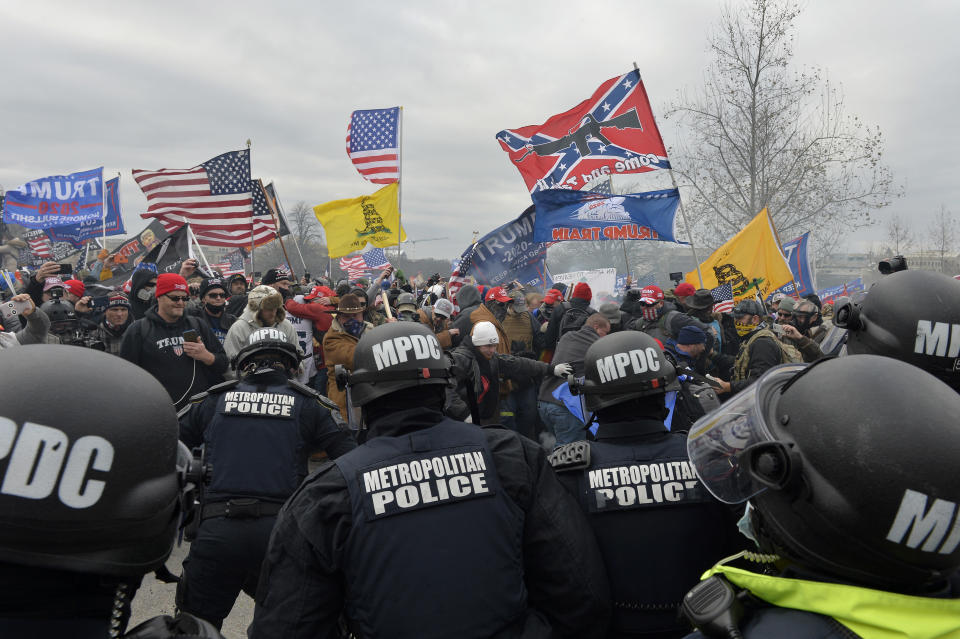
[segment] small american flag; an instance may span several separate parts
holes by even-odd
[[[364,276],[370,269],[383,269],[391,266],[382,248],[374,248],[358,256],[341,258],[339,263],[342,270],[346,271],[349,279],[357,279]]]
[[[459,312],[459,306],[456,299],[458,291],[469,281],[466,278],[472,265],[472,260],[477,249],[478,244],[473,244],[461,257],[459,264],[456,269],[453,271],[449,280],[448,291],[448,296],[453,303],[456,311]]]
[[[732,287],[732,283],[726,283],[710,290],[715,303],[713,307],[713,312],[720,313],[729,313],[733,310],[734,306]]]
[[[357,110],[351,114],[346,141],[346,148],[348,155],[360,174],[369,181],[380,184],[389,184],[399,181],[399,135],[400,107],[372,110]]]
[[[223,261],[211,265],[211,268],[218,270],[223,276],[228,277],[237,274],[244,274],[244,262],[245,254],[242,249],[238,249],[223,256]]]
[[[28,239],[29,248],[34,257],[40,260],[53,260],[54,256],[52,244],[48,238],[44,236]]]
[[[251,189],[249,149],[222,154],[191,169],[132,170],[133,176],[148,200],[148,209],[140,217],[160,219],[169,233],[173,231],[188,222],[200,244],[231,247],[250,245],[253,228],[253,195]]]

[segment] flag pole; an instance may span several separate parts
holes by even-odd
[[[284,217],[282,211],[278,193],[274,183],[273,189],[276,196],[273,200],[274,207],[273,207],[277,215],[277,229],[278,237],[279,239],[280,220]],[[305,273],[309,270],[306,264],[300,247],[296,237],[292,232],[290,236],[293,240],[298,253],[300,257]]]
[[[789,262],[786,258],[785,252],[782,247],[782,243],[775,223],[768,207],[764,207],[767,211],[767,217],[773,231],[780,252],[783,256],[791,273],[791,279],[794,288],[792,297],[799,299],[799,295],[798,293],[799,289],[798,284],[793,274],[793,270],[790,266]]]
[[[702,276],[700,262],[693,239],[690,225],[683,206],[682,197],[679,200],[679,207],[688,237],[689,243],[696,265],[696,269],[700,286],[700,288],[704,288],[703,278]],[[671,180],[673,188],[678,191],[678,187],[671,165],[668,170]],[[633,65],[640,77],[640,72],[637,64],[634,60]],[[656,125],[655,116],[654,118],[654,125],[657,129],[659,135],[659,129]],[[651,112],[653,118],[653,108],[650,104]]]
[[[106,199],[106,180],[103,179],[103,173],[101,169],[101,186],[102,214],[101,218],[102,220],[102,236],[105,245],[106,242],[106,216],[107,212]]]
[[[255,270],[255,245],[253,229],[252,210],[251,211],[251,242],[250,249],[251,271],[251,279]],[[246,145],[248,150],[248,154],[250,154],[252,143],[251,139],[248,138],[246,141]]]
[[[213,275],[212,269],[209,264],[196,237],[195,236],[189,223],[186,223],[187,228],[189,237],[204,263],[207,269],[207,273],[210,275]]]
[[[402,224],[402,209],[401,205],[402,201],[402,142],[403,126],[402,128],[403,105],[399,106],[398,121],[398,185],[397,194],[398,200],[397,204],[398,210],[398,234],[397,255],[398,269],[400,260],[402,233],[403,235]]]
[[[626,273],[628,280],[630,279],[631,271],[627,254],[625,239],[621,239],[621,244],[624,255]],[[612,175],[608,175],[608,185],[611,195],[615,194],[613,184]]]
[[[290,269],[293,280],[296,281],[295,275],[283,241],[279,234],[279,225],[276,219],[274,219],[275,225],[275,235],[280,243],[283,254],[287,264]],[[261,179],[257,179],[257,184],[263,194],[264,198],[271,210],[271,216],[273,213],[272,207],[270,205],[270,200]],[[251,236],[253,236],[253,231],[251,225]]]

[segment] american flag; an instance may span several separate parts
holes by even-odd
[[[461,257],[460,261],[456,269],[452,272],[448,286],[448,296],[453,303],[456,311],[459,312],[459,306],[457,302],[457,293],[468,281],[466,278],[472,265],[472,261],[478,246],[475,242]]]
[[[732,287],[732,283],[726,283],[710,290],[715,303],[713,307],[713,312],[720,313],[730,313],[734,307],[734,303]]]
[[[223,256],[223,261],[211,265],[211,268],[218,270],[223,276],[228,277],[237,274],[244,274],[244,260],[246,255],[243,249],[238,249]]]
[[[273,207],[269,205],[265,195],[265,191],[261,179],[253,179],[250,181],[253,198],[253,242],[255,246],[260,246],[273,240],[277,235],[277,227]],[[251,244],[248,239],[247,245]]]
[[[370,269],[382,269],[391,266],[382,248],[374,248],[362,254],[351,257],[340,258],[339,263],[341,269],[347,272],[349,279],[357,279],[364,276]]]
[[[148,200],[148,210],[140,217],[160,219],[168,232],[172,232],[188,221],[200,244],[233,247],[250,245],[254,228],[249,149],[225,153],[190,169],[132,170],[133,176]],[[254,232],[254,238],[266,231]]]
[[[360,174],[369,181],[380,184],[389,184],[399,181],[399,136],[400,106],[386,109],[358,110],[351,114],[346,141],[346,148],[348,155]]]
[[[27,239],[30,250],[34,257],[40,260],[53,260],[54,258],[53,248],[49,239],[45,236],[40,236],[38,237]]]

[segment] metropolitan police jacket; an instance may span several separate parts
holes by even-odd
[[[685,593],[698,581],[701,574],[719,560],[746,548],[748,540],[739,534],[734,511],[714,499],[699,483],[686,453],[686,434],[668,432],[661,421],[640,419],[634,422],[599,424],[596,442],[578,442],[559,448],[550,458],[562,483],[587,514],[603,554],[613,597],[613,613],[609,637],[672,637],[690,626],[677,621],[678,607]],[[573,460],[569,452],[588,450]]]
[[[357,637],[423,638],[604,637],[609,613],[609,592],[600,555],[585,519],[558,482],[539,446],[511,431],[498,428],[482,429],[445,418],[440,412],[424,407],[396,411],[372,422],[368,442],[333,463],[324,464],[303,483],[278,516],[259,585],[251,636],[257,638],[335,638],[341,612]]]
[[[311,454],[323,450],[333,459],[357,447],[353,437],[335,423],[329,411],[310,395],[288,385],[285,375],[278,372],[259,374],[238,383],[228,383],[213,389],[180,418],[180,440],[190,448],[205,445],[205,461],[212,466],[212,476],[206,491],[206,502],[221,501],[233,498],[257,498],[281,502],[286,500],[308,473],[308,459]]]

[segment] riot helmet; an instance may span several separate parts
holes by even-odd
[[[928,371],[960,392],[960,281],[939,273],[915,270],[895,272],[881,279],[859,304],[849,303],[837,307],[834,322],[839,327],[848,329],[847,350],[849,354],[875,354],[902,360]]]
[[[74,331],[78,325],[77,316],[72,302],[63,298],[58,297],[49,300],[41,305],[40,308],[50,319],[50,326],[49,331],[54,334],[61,335]]]
[[[233,365],[241,378],[266,372],[283,372],[289,377],[293,376],[299,368],[300,355],[296,344],[291,342],[284,332],[275,327],[257,329],[251,333],[247,340],[247,344],[234,356]]]
[[[960,456],[960,431],[956,427],[960,398],[950,388],[922,370],[891,358],[862,355],[823,359],[810,366],[795,364],[777,365],[720,408],[699,419],[688,436],[688,453],[704,486],[717,498],[727,503],[752,501],[752,524],[762,551],[782,556],[812,570],[881,589],[912,592],[945,578],[960,567],[960,524],[954,521],[955,504],[960,503],[960,486],[955,477],[955,462]]]
[[[578,392],[584,395],[586,407],[589,411],[595,411],[640,397],[665,393],[666,387],[676,380],[676,370],[665,357],[661,348],[655,339],[640,331],[622,331],[602,337],[589,347],[584,357],[585,379],[582,385],[576,385]]]
[[[37,380],[31,371],[37,371],[52,388],[71,388],[71,401],[8,401],[0,404],[0,469],[4,484],[0,494],[0,560],[8,563],[92,574],[126,576],[143,574],[161,567],[171,551],[181,517],[190,511],[188,476],[191,469],[190,454],[178,440],[178,419],[168,393],[152,375],[123,359],[94,350],[71,346],[38,345],[23,349],[5,349],[0,356],[0,385],[10,397],[35,397]],[[130,428],[130,415],[137,419],[139,428]]]
[[[425,325],[409,322],[398,322],[384,324],[363,333],[354,350],[353,370],[349,375],[347,382],[351,388],[351,400],[354,406],[362,406],[377,398],[404,389],[432,385],[446,385],[450,374],[450,364],[433,332]]]

